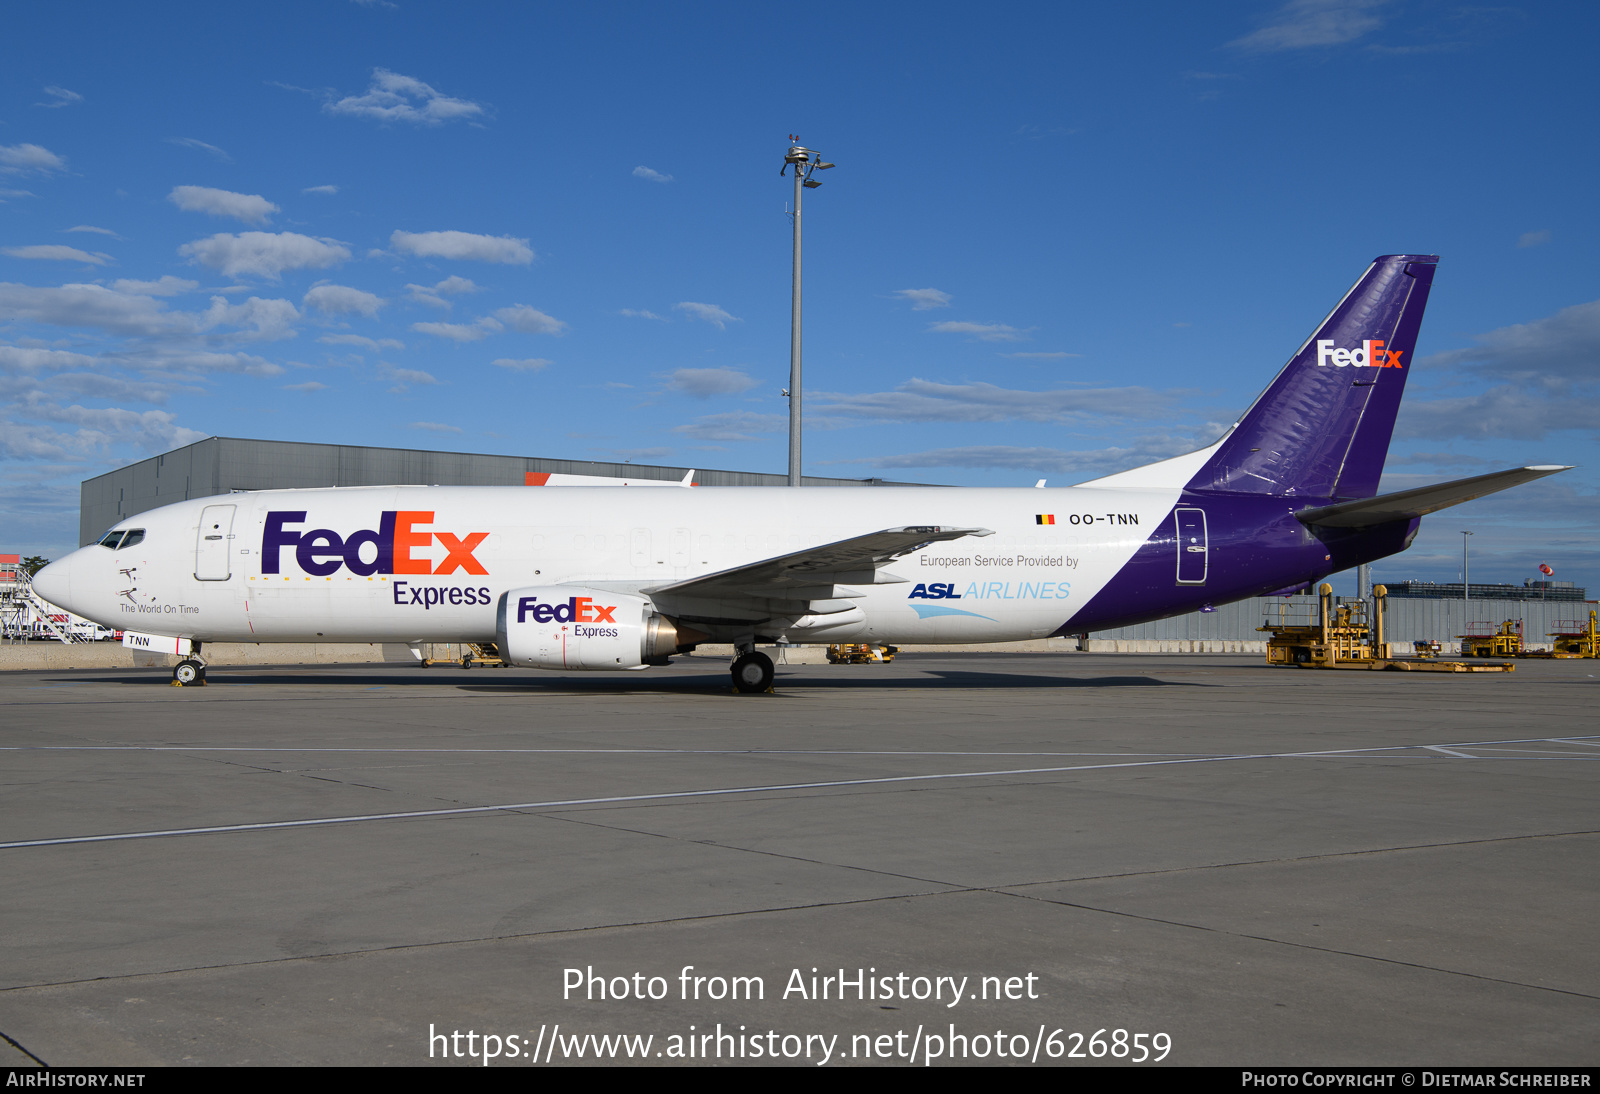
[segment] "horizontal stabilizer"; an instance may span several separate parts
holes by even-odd
[[[1368,498],[1301,510],[1295,516],[1305,524],[1329,527],[1366,527],[1416,518],[1493,493],[1569,469],[1561,465],[1539,465],[1519,468]]]
[[[819,585],[830,584],[835,576],[868,574],[929,544],[971,536],[993,535],[990,529],[917,526],[883,530],[763,560],[744,566],[646,590],[653,595],[664,594],[707,597],[749,596],[760,590],[769,590],[771,596],[780,596],[791,589],[801,593]],[[848,580],[861,581],[857,576]]]

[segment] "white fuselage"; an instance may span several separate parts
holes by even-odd
[[[402,486],[234,493],[176,504],[125,519],[117,528],[144,529],[143,537],[127,548],[83,547],[44,572],[41,593],[77,613],[118,629],[208,641],[488,641],[496,635],[496,602],[508,589],[559,584],[638,592],[886,528],[922,525],[991,528],[995,534],[937,543],[892,562],[870,583],[852,589],[849,609],[777,619],[762,630],[790,640],[958,643],[1038,638],[1057,631],[1124,566],[1173,509],[1178,489],[760,488],[632,489]]]

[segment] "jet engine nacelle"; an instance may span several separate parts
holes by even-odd
[[[497,642],[502,657],[511,664],[561,670],[608,670],[639,669],[651,664],[666,664],[666,658],[678,649],[680,637],[672,621],[656,613],[648,599],[635,595],[569,585],[513,588],[500,599],[497,614]]]

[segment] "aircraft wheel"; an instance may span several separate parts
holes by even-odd
[[[759,652],[752,651],[738,658],[731,667],[733,685],[736,692],[748,694],[765,692],[770,689],[774,674],[774,665],[770,658]]]
[[[190,659],[184,659],[173,669],[173,678],[176,683],[183,686],[199,684],[203,685],[205,680],[204,667],[201,663]]]

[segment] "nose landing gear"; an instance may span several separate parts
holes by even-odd
[[[190,655],[182,659],[173,669],[172,686],[206,686],[206,665],[201,656],[202,643],[194,640],[190,645]]]
[[[204,686],[206,682],[206,668],[203,662],[192,659],[183,659],[173,670],[173,686]]]

